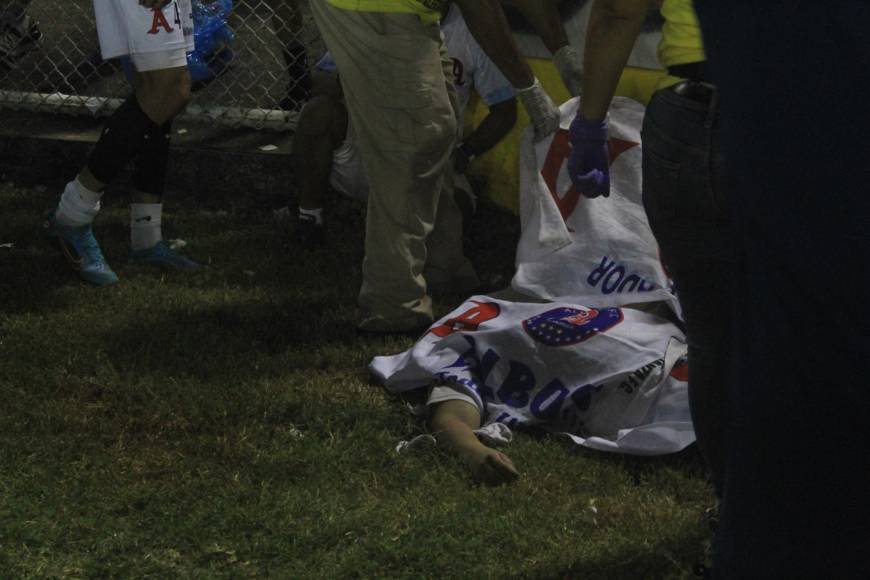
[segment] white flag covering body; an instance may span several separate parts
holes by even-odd
[[[679,451],[694,441],[686,387],[685,338],[675,325],[652,314],[626,308],[590,308],[567,303],[534,304],[509,302],[477,295],[434,325],[411,349],[395,356],[376,357],[369,366],[391,392],[403,392],[436,384],[452,384],[472,397],[481,410],[484,425],[499,422],[512,426],[540,427],[552,432],[566,434],[579,445],[602,450],[651,456]]]
[[[573,187],[567,171],[567,160],[570,150],[567,131],[579,105],[579,99],[570,100],[561,107],[562,129],[553,137],[536,144],[532,142],[530,131],[525,134],[520,146],[520,209],[522,232],[516,255],[517,270],[511,286],[524,294],[547,300],[563,300],[591,306],[616,306],[638,302],[669,301],[676,310],[676,302],[669,279],[660,262],[658,247],[647,221],[641,198],[641,161],[640,131],[645,109],[635,101],[625,98],[615,98],[609,113],[611,172],[611,193],[609,198],[588,199],[580,195]]]

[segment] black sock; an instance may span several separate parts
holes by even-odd
[[[134,161],[133,182],[138,191],[158,196],[162,196],[164,192],[165,177],[167,172],[171,136],[172,120],[161,126],[154,125],[145,135],[143,142],[138,154]]]
[[[105,184],[113,181],[124,167],[140,152],[146,134],[155,131],[159,131],[160,127],[149,118],[140,107],[135,96],[131,96],[112,115],[105,124],[103,131],[88,160],[87,167],[96,179]]]

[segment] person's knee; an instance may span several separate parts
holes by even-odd
[[[160,111],[159,118],[152,119],[158,124],[162,124],[170,120],[185,109],[191,98],[192,83],[189,72],[185,66],[177,68],[143,72],[137,73],[136,92],[138,98],[144,107]]]
[[[176,85],[176,103],[178,106],[178,112],[182,111],[190,103],[192,96],[192,80],[188,69],[184,68],[179,71],[177,84]]]
[[[334,135],[337,131],[337,127],[347,124],[347,113],[340,101],[331,97],[323,96],[317,96],[308,101],[302,110],[297,126],[297,132],[306,135]]]
[[[172,77],[166,84],[166,92],[170,107],[174,112],[173,116],[178,114],[184,110],[191,100],[192,92],[192,83],[189,72],[186,67],[179,69],[174,69]]]

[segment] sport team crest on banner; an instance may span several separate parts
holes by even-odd
[[[525,134],[520,146],[520,212],[522,232],[516,255],[517,270],[512,285],[515,290],[540,299],[569,301],[591,307],[616,306],[639,302],[668,301],[678,310],[670,281],[659,258],[658,247],[646,218],[641,195],[642,184],[640,132],[645,108],[628,98],[615,98],[609,113],[611,174],[611,194],[609,198],[587,199],[574,189],[567,171],[567,159],[570,153],[567,130],[579,107],[579,98],[561,105],[562,131],[538,144],[532,142],[530,130]]]
[[[548,346],[568,346],[580,343],[594,336],[600,332],[604,332],[623,321],[622,311],[618,308],[588,309],[569,307],[560,307],[523,321],[523,327],[529,335],[537,341]]]

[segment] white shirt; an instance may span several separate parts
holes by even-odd
[[[458,6],[452,4],[441,24],[447,50],[454,62],[454,83],[460,99],[460,110],[464,113],[470,101],[472,89],[478,94],[487,106],[492,106],[516,97],[516,91],[490,58],[484,52],[469,30]]]

